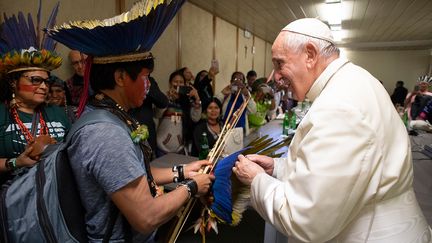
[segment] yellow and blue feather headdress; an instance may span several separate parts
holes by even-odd
[[[134,5],[129,11],[109,19],[99,20],[74,21],[46,30],[47,34],[52,38],[70,48],[89,55],[86,64],[84,79],[84,90],[88,90],[90,72],[92,64],[101,64],[136,61],[152,58],[149,52],[158,39],[186,0],[142,0],[134,4]],[[83,112],[86,103],[88,93],[85,91],[81,97],[78,109],[78,116]]]
[[[100,20],[72,21],[48,30],[47,33],[54,39],[62,43],[72,49],[78,50],[88,55],[93,57],[93,63],[108,63],[117,62],[134,61],[146,58],[145,52],[149,51],[158,39],[175,15],[185,1],[186,0],[143,0],[138,2],[127,12],[109,19]]]
[[[9,18],[4,12],[4,21],[0,27],[0,73],[10,73],[18,71],[31,70],[41,70],[50,71],[59,67],[62,62],[62,58],[55,53],[56,42],[41,32],[40,26],[41,10],[41,1],[39,1],[39,7],[37,15],[37,22],[35,27],[31,14],[29,13],[26,19],[23,13],[19,12],[17,16],[13,15]],[[46,28],[51,28],[55,25],[55,21],[59,7],[59,3],[57,3],[53,9],[46,25]]]

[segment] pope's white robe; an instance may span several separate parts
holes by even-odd
[[[273,177],[263,173],[256,176],[252,183],[252,205],[264,219],[274,225],[276,229],[289,237],[289,242],[377,242],[381,243],[416,242],[431,242],[431,237],[427,223],[419,207],[412,188],[413,174],[410,144],[406,130],[387,93],[380,82],[365,70],[340,57],[331,63],[317,79],[307,94],[307,98],[313,102],[311,108],[301,122],[292,141],[286,158],[276,159]]]

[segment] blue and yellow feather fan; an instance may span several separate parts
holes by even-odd
[[[212,189],[212,193],[214,196],[214,200],[210,207],[211,213],[223,222],[232,225],[237,225],[239,221],[239,216],[241,219],[241,214],[244,210],[240,212],[234,210],[233,206],[233,202],[237,202],[232,197],[238,197],[238,192],[232,192],[232,189],[239,188],[240,184],[236,184],[236,188],[232,186],[232,170],[239,154],[250,148],[246,147],[224,158],[218,162],[214,170],[214,174],[216,179],[213,184]]]
[[[224,158],[217,163],[214,170],[215,180],[212,187],[213,201],[209,207],[211,216],[215,218],[220,222],[234,226],[238,225],[241,221],[243,212],[246,210],[250,199],[250,187],[243,184],[231,173],[239,154],[247,155],[248,154],[259,154],[274,157],[280,157],[282,153],[275,153],[280,149],[289,145],[291,138],[287,138],[283,140],[275,140],[267,135],[254,140],[246,147]]]

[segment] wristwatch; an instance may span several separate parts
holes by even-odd
[[[173,177],[173,182],[176,183],[183,181],[185,179],[184,174],[184,165],[175,165],[172,167]]]

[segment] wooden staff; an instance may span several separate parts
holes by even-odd
[[[210,173],[213,169],[218,161],[220,156],[222,152],[225,147],[226,140],[231,131],[235,127],[248,104],[250,97],[244,101],[238,110],[233,113],[234,106],[240,94],[240,90],[236,96],[226,120],[222,130],[221,135],[216,142],[214,146],[208,156],[208,160],[213,163],[211,166],[207,166],[199,172],[204,173]],[[170,234],[170,238],[168,239],[168,243],[175,243],[179,236],[193,208],[197,201],[197,198],[193,197],[194,198],[189,199],[185,206],[178,215],[178,219],[173,229]]]

